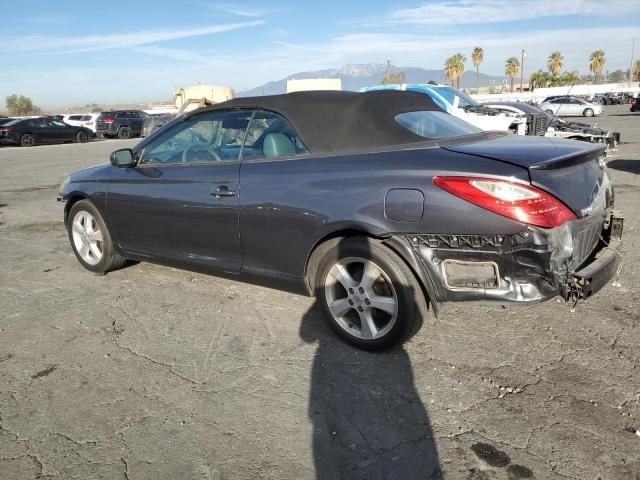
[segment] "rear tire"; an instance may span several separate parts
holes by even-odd
[[[84,131],[78,131],[76,135],[76,142],[79,143],[83,143],[87,142],[89,137],[87,133]]]
[[[417,330],[427,309],[426,299],[413,273],[399,256],[376,240],[364,237],[355,237],[342,240],[334,248],[328,249],[319,261],[315,281],[317,301],[321,306],[329,326],[338,336],[351,345],[366,350],[380,350],[389,348],[406,339]]]
[[[117,253],[109,232],[103,219],[99,212],[89,200],[80,200],[71,207],[67,222],[68,237],[77,259],[84,268],[95,273],[104,273],[121,268],[126,263],[126,259]]]
[[[584,110],[583,115],[586,117],[592,117],[594,116],[594,112],[593,109],[589,108],[588,108]]]
[[[36,144],[36,140],[34,135],[30,134],[23,134],[20,138],[20,142],[21,146],[25,147],[29,147],[37,145]]]
[[[131,131],[126,127],[121,127],[118,131],[117,135],[119,139],[127,139],[131,137]]]

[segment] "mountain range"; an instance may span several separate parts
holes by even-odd
[[[387,66],[383,64],[348,64],[339,69],[331,69],[296,73],[282,79],[265,83],[265,84],[249,90],[236,92],[236,96],[251,96],[270,95],[286,93],[287,80],[298,79],[325,78],[340,78],[342,83],[342,89],[356,91],[363,87],[380,84],[381,80],[385,77]],[[432,81],[439,83],[449,83],[444,74],[443,70],[429,70],[417,67],[399,67],[391,65],[390,70],[394,74],[404,72],[407,83],[425,83]],[[476,71],[465,71],[461,79],[460,86],[464,88],[476,88]],[[480,73],[479,78],[479,86],[489,86],[493,81],[497,85],[501,84],[505,78],[504,76],[493,76]]]

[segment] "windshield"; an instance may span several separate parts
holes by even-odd
[[[455,96],[459,96],[459,102],[458,107],[463,108],[472,107],[476,107],[482,105],[467,94],[456,89],[451,87],[438,87],[436,91],[442,95],[447,101],[453,105]]]
[[[444,112],[438,111],[416,111],[399,114],[395,118],[396,122],[412,132],[427,139],[441,139],[481,133],[482,131],[474,126],[458,118]]]

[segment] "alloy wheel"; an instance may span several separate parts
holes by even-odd
[[[376,264],[367,258],[351,257],[337,261],[329,270],[324,281],[324,291],[328,308],[334,320],[343,330],[357,338],[365,340],[373,340],[383,337],[388,334],[395,324],[398,316],[398,298],[395,288],[386,273]]]
[[[93,216],[89,213],[85,211],[79,211],[72,220],[72,235],[75,248],[82,260],[90,265],[95,265],[99,263],[103,256],[103,235],[99,225]]]

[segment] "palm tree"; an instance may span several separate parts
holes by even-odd
[[[514,79],[517,75],[519,71],[520,64],[519,60],[515,57],[511,57],[506,60],[505,67],[505,74],[510,80],[511,85],[510,87],[510,91],[513,92],[513,87]]]
[[[596,50],[590,54],[589,61],[589,66],[590,70],[594,75],[594,83],[597,83],[598,75],[600,75],[606,64],[605,52],[602,50]]]
[[[632,74],[632,75],[635,80],[636,81],[640,81],[640,60],[636,60],[636,61],[633,67]]]
[[[581,81],[581,77],[577,71],[573,71],[571,72],[564,72],[561,76],[559,80],[560,85],[572,85]]]
[[[475,47],[473,50],[471,55],[473,63],[476,68],[477,86],[476,92],[479,93],[479,66],[483,63],[484,57],[484,53],[483,49],[479,47]]]
[[[457,75],[455,67],[453,63],[452,56],[445,61],[444,68],[444,73],[446,78],[450,81],[452,86],[455,85],[456,73]]]
[[[532,90],[536,88],[544,88],[549,86],[551,82],[551,76],[549,73],[542,70],[537,70],[539,71],[533,73],[530,77],[529,81]]]
[[[445,75],[452,83],[454,87],[459,87],[459,78],[463,75],[465,68],[464,64],[467,60],[465,56],[461,53],[457,53],[446,60],[444,67],[444,71]]]
[[[562,69],[564,65],[564,58],[560,51],[553,51],[548,59],[547,66],[550,73],[554,75],[558,75]]]

